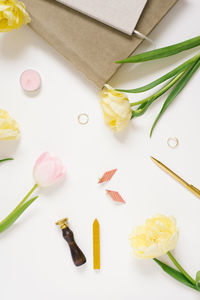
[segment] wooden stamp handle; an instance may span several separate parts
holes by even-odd
[[[64,239],[66,240],[70,248],[71,253],[73,261],[76,266],[80,266],[87,262],[85,256],[81,250],[76,243],[74,239],[74,235],[70,228],[68,226],[67,228],[63,228],[62,231]]]

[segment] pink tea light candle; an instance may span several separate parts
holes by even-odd
[[[38,91],[41,85],[41,79],[40,75],[37,71],[29,69],[30,70],[25,70],[21,75],[20,79],[20,83],[25,92],[33,92]]]

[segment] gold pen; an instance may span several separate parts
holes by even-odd
[[[200,190],[195,187],[192,185],[188,183],[175,173],[162,163],[158,160],[151,156],[151,159],[162,169],[169,174],[183,185],[189,190],[193,193],[198,197],[200,198]]]

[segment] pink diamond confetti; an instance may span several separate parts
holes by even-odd
[[[110,181],[113,176],[117,170],[118,169],[115,169],[105,172],[103,176],[99,179],[98,183],[102,183],[105,182]]]
[[[107,190],[106,191],[108,194],[114,201],[122,203],[126,203],[119,193],[115,191]]]

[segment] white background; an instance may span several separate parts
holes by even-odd
[[[42,152],[47,151],[61,158],[67,168],[67,174],[65,180],[54,187],[39,191],[40,197],[11,228],[0,235],[0,299],[5,300],[18,299],[22,300],[49,299],[91,300],[170,299],[199,299],[199,293],[178,283],[167,275],[151,260],[136,260],[132,255],[128,239],[131,229],[156,213],[162,213],[175,216],[180,230],[180,237],[174,255],[193,277],[200,268],[200,200],[161,170],[150,159],[150,155],[155,156],[193,185],[200,187],[199,173],[200,153],[199,131],[200,93],[200,75],[199,70],[184,90],[166,112],[157,126],[150,140],[149,131],[165,97],[153,104],[144,116],[133,120],[125,131],[117,135],[113,134],[104,124],[98,96],[99,90],[25,25],[21,30],[0,35],[0,107],[7,110],[20,123],[21,137],[19,142],[0,142],[0,157],[12,155],[16,160],[0,165],[0,218],[5,217],[17,204],[34,183],[32,176],[32,169],[35,161]],[[198,0],[179,1],[150,35],[158,48],[199,35],[200,21],[199,15],[200,4]],[[114,87],[136,87],[155,79],[198,51],[194,49],[173,57],[134,66],[126,65],[115,75],[111,82]],[[62,237],[60,230],[53,223],[63,217],[68,217],[77,241],[87,258],[87,263],[78,269],[73,265],[67,244]],[[36,97],[27,96],[22,90],[19,83],[20,74],[27,68],[33,68],[42,75],[42,88]],[[95,272],[92,267],[92,224],[95,218],[99,219],[101,230],[101,271]],[[127,203],[123,205],[117,205],[105,195],[105,188],[116,190],[121,193]],[[110,182],[105,185],[97,185],[98,178],[106,171],[118,167],[118,171]],[[88,113],[90,120],[86,126],[81,126],[77,121],[77,115],[82,112]],[[178,137],[180,143],[177,149],[172,149],[167,146],[167,137]],[[152,47],[145,43],[138,51]],[[168,262],[167,256],[162,260]],[[140,99],[138,94],[134,99]]]

